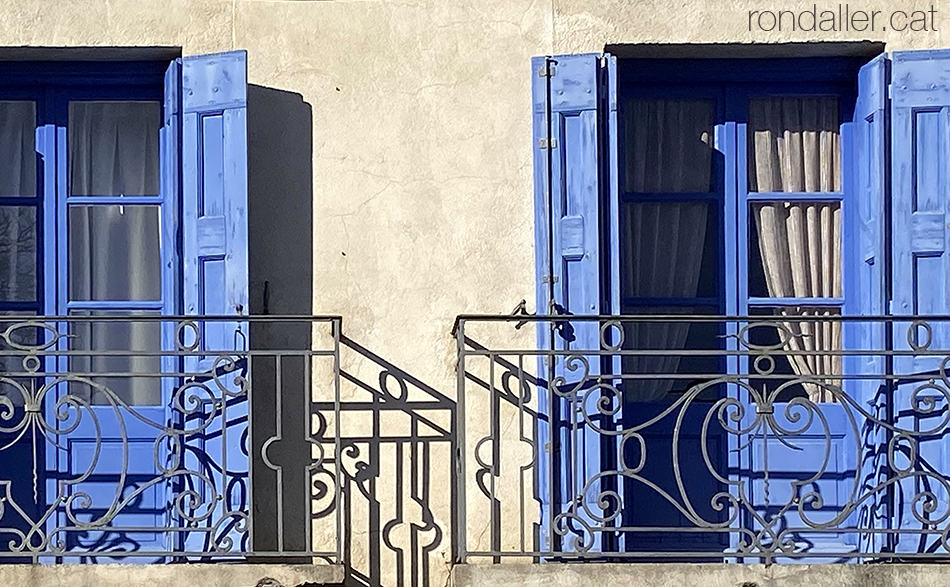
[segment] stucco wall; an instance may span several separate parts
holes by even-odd
[[[514,584],[530,587],[550,585],[569,587],[588,585],[627,585],[633,587],[679,587],[683,586],[724,587],[744,586],[753,587],[788,587],[804,585],[815,587],[858,587],[896,585],[914,585],[918,587],[938,587],[946,584],[950,577],[945,565],[902,564],[898,565],[776,565],[769,566],[748,564],[634,564],[619,564],[572,565],[568,564],[483,566],[463,565],[455,567],[453,574],[453,587]]]
[[[938,32],[749,32],[749,9],[809,8],[813,2],[613,0],[170,0],[155,3],[134,0],[13,0],[0,7],[0,43],[10,46],[181,46],[184,54],[247,48],[250,84],[300,95],[309,110],[313,140],[294,140],[312,150],[312,241],[302,237],[294,246],[312,248],[312,272],[257,274],[253,279],[273,281],[271,313],[300,312],[301,280],[311,280],[312,312],[344,315],[344,397],[362,399],[376,397],[379,416],[350,414],[351,421],[375,434],[385,432],[394,438],[380,445],[358,441],[348,463],[355,475],[348,553],[355,582],[395,584],[397,572],[408,582],[428,574],[428,584],[443,584],[450,560],[450,439],[455,392],[452,318],[462,312],[507,312],[524,297],[532,310],[534,289],[529,57],[537,54],[602,50],[606,44],[881,40],[891,49],[950,46],[950,2],[936,2]],[[929,2],[866,0],[863,10],[929,9]],[[428,433],[412,432],[419,419],[413,402],[425,402],[425,414],[438,424]],[[281,192],[251,178],[253,199],[281,198]],[[295,194],[308,182],[294,173]],[[299,214],[310,214],[303,196]],[[291,247],[274,253],[293,256]]]
[[[344,579],[344,569],[339,565],[244,564],[240,565],[202,564],[176,565],[118,565],[114,564],[86,565],[48,565],[6,564],[0,566],[0,583],[7,585],[57,587],[126,587],[132,585],[148,585],[152,587],[178,587],[184,585],[200,585],[204,587],[289,587],[338,584]]]

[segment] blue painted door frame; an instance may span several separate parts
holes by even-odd
[[[844,298],[786,298],[754,297],[749,293],[752,237],[751,207],[754,203],[786,201],[840,203],[844,215],[848,214],[855,193],[850,163],[854,148],[850,128],[855,98],[852,84],[812,83],[760,84],[729,88],[730,102],[734,110],[730,118],[736,121],[736,224],[726,229],[737,235],[737,271],[735,277],[738,316],[770,314],[773,308],[810,306],[842,310],[852,288],[846,275],[843,279]],[[790,539],[806,543],[810,551],[846,552],[857,548],[857,535],[853,533],[825,534],[812,532],[796,510],[781,515],[782,507],[794,499],[804,499],[811,490],[821,495],[825,506],[833,513],[844,510],[857,489],[859,477],[855,472],[860,458],[858,439],[862,422],[853,423],[840,403],[815,403],[821,414],[807,429],[797,430],[792,419],[799,408],[787,401],[776,401],[770,406],[776,426],[766,425],[747,389],[735,389],[736,396],[748,409],[743,424],[744,429],[760,417],[760,427],[745,437],[732,434],[730,450],[735,452],[736,480],[744,481],[745,495],[757,513],[745,511],[740,514],[740,526],[751,529],[766,542],[779,540],[778,530],[790,532]],[[842,161],[842,189],[838,192],[792,193],[753,193],[748,190],[748,135],[746,107],[751,99],[762,97],[830,95],[838,98]],[[854,255],[853,243],[845,238],[841,261],[846,265]],[[738,365],[740,374],[753,374],[755,370],[749,358],[743,356]],[[828,522],[833,518],[823,512],[807,513],[809,522]],[[783,429],[797,432],[785,439],[779,430]],[[814,471],[803,471],[804,463],[814,464]],[[732,535],[732,548],[738,547],[738,535]],[[775,526],[763,526],[758,519],[764,519]],[[849,522],[842,520],[835,526],[847,526]]]
[[[119,64],[46,62],[40,63],[7,63],[0,64],[0,98],[7,100],[26,100],[34,103],[36,119],[35,146],[37,161],[36,191],[34,197],[4,197],[0,204],[33,206],[36,210],[37,271],[36,296],[32,302],[0,302],[0,311],[11,311],[37,315],[53,315],[71,310],[63,297],[61,264],[65,236],[61,228],[65,205],[64,195],[66,150],[65,139],[67,102],[71,99],[126,100],[154,99],[161,94],[161,81],[152,74],[159,70],[153,63],[129,62]],[[69,440],[79,442],[65,452],[52,449],[41,436],[30,454],[22,454],[21,448],[30,448],[33,442],[21,440],[0,455],[16,501],[33,520],[42,520],[43,513],[60,488],[57,479],[70,470],[70,455],[80,453],[87,419]],[[49,372],[66,369],[66,360],[49,357],[42,369]],[[55,391],[43,398],[49,421],[54,421],[52,411],[58,395]],[[56,514],[49,519],[47,529],[66,524],[63,516]],[[68,545],[78,537],[59,534],[53,540]],[[50,333],[38,329],[35,334],[40,342]],[[53,379],[35,382],[38,390]],[[59,324],[60,331],[65,332],[69,325]],[[135,429],[128,432],[135,437]]]
[[[164,527],[168,522],[164,484],[154,481],[158,473],[155,453],[158,428],[132,416],[129,409],[148,421],[161,425],[168,421],[168,386],[163,386],[161,399],[154,405],[89,405],[87,416],[80,419],[78,427],[62,440],[64,450],[48,450],[46,486],[49,506],[57,505],[57,515],[50,520],[49,527],[69,527],[73,524],[62,505],[72,496],[89,495],[91,509],[77,509],[78,518],[87,523],[107,514],[110,508],[118,505],[122,512],[107,526],[122,527]],[[73,246],[69,229],[70,209],[75,206],[159,206],[162,226],[176,214],[177,202],[167,199],[163,193],[146,194],[77,196],[70,192],[72,170],[69,166],[69,103],[77,101],[147,101],[161,104],[164,93],[162,78],[155,76],[148,87],[74,85],[57,91],[53,99],[52,139],[57,180],[46,192],[46,207],[52,217],[55,254],[46,260],[44,273],[55,277],[55,296],[48,305],[50,315],[98,315],[144,313],[160,315],[176,315],[177,300],[164,289],[157,300],[75,300],[70,290],[70,251]],[[128,548],[148,552],[161,552],[169,547],[169,536],[156,532],[130,532],[69,532],[64,536],[67,549]],[[163,284],[174,278],[175,242],[161,239],[161,272]],[[66,385],[59,385],[45,406],[50,418],[56,405],[68,392],[77,393]],[[60,356],[56,371],[71,372],[70,357]],[[69,481],[88,471],[93,475],[88,482],[74,484]],[[59,332],[74,332],[75,323],[64,322],[59,325]],[[69,349],[73,339],[60,340],[60,350]],[[174,326],[162,325],[163,330]]]
[[[716,148],[726,159],[725,171],[717,178],[721,192],[719,240],[721,269],[719,298],[713,302],[718,310],[732,316],[748,315],[754,308],[781,305],[809,304],[811,300],[751,298],[748,291],[749,275],[749,205],[751,201],[787,200],[797,197],[822,201],[841,201],[850,189],[847,185],[841,193],[832,195],[750,194],[747,189],[746,144],[747,103],[754,97],[789,95],[836,95],[840,101],[840,117],[846,130],[854,98],[853,84],[841,79],[808,78],[789,81],[798,69],[794,62],[773,65],[757,82],[749,83],[742,73],[731,72],[737,78],[723,84],[715,73],[717,66],[706,64],[707,70],[688,82],[674,71],[672,77],[680,85],[671,85],[661,77],[656,77],[645,87],[636,84],[636,72],[622,78],[623,96],[642,96],[704,98],[719,96],[721,118],[716,127]],[[768,466],[778,479],[796,473],[794,468],[783,470],[782,456],[771,439],[759,446],[735,435],[727,435],[722,441],[722,450],[728,449],[728,456],[723,455],[723,465],[728,457],[732,479],[748,486],[747,497],[753,504],[762,501],[761,510],[769,509],[761,497],[769,493],[760,479],[747,479],[744,471],[762,470],[765,445],[773,454]],[[822,406],[827,415],[836,446],[849,446],[850,427],[837,406]],[[749,373],[749,361],[728,357],[722,366],[724,373],[737,374]],[[832,471],[820,483],[838,483],[836,474],[855,466],[846,459],[832,464]],[[738,346],[735,336],[743,324],[727,324],[726,350],[736,351]],[[728,385],[727,394],[752,407],[751,397],[737,386]],[[746,513],[736,523],[744,527],[755,527],[755,520]],[[664,510],[662,500],[642,507],[650,512]],[[805,443],[814,440],[813,449],[818,450],[818,430],[806,436]],[[789,454],[788,467],[794,467],[801,454]],[[695,544],[693,549],[680,544],[686,550],[705,550],[712,545]],[[845,130],[843,151],[847,156],[851,147]],[[821,300],[822,305],[839,305],[842,300]],[[746,412],[749,425],[755,416],[755,409]],[[842,62],[839,66],[854,68],[854,62]],[[647,71],[638,71],[643,78],[655,75]],[[763,64],[752,62],[749,69],[756,70]],[[845,161],[844,177],[851,177]],[[656,303],[674,303],[679,300],[660,300]],[[639,499],[637,504],[652,503],[647,499]],[[738,547],[734,533],[731,547]],[[717,64],[734,68],[735,63]],[[673,550],[677,548],[664,547],[659,550]],[[738,238],[722,238],[735,234]],[[633,545],[628,538],[628,549]]]
[[[32,100],[36,105],[37,196],[0,198],[0,205],[35,206],[38,249],[37,296],[32,302],[0,302],[0,311],[17,311],[40,315],[67,315],[88,312],[115,313],[144,312],[172,316],[185,313],[242,314],[247,312],[246,53],[240,52],[190,57],[167,64],[154,62],[80,63],[60,62],[0,63],[0,100]],[[30,479],[37,478],[35,511],[27,514],[38,520],[47,506],[57,510],[47,521],[46,530],[72,526],[62,507],[70,495],[88,494],[91,508],[75,508],[79,518],[88,522],[135,493],[134,499],[109,524],[113,532],[67,532],[59,537],[66,548],[108,547],[154,553],[152,560],[162,560],[165,551],[207,551],[248,523],[242,516],[249,504],[247,449],[247,397],[232,388],[217,420],[229,422],[190,436],[185,469],[206,472],[220,493],[217,532],[136,532],[133,527],[173,527],[185,521],[172,519],[169,497],[188,485],[182,475],[163,482],[157,468],[163,453],[157,442],[163,426],[188,426],[168,413],[169,399],[182,382],[163,376],[161,400],[154,405],[131,406],[142,419],[132,417],[125,406],[90,405],[83,408],[97,419],[99,430],[88,416],[67,437],[63,449],[52,449],[41,441],[35,459],[7,451],[0,458],[16,491],[24,493],[21,503],[33,502]],[[160,210],[161,296],[154,300],[81,300],[72,298],[68,286],[70,237],[67,224],[70,206],[157,206]],[[70,101],[144,101],[163,105],[159,145],[159,193],[82,196],[69,193],[68,120]],[[199,323],[198,329],[207,336],[199,346],[223,353],[247,348],[246,323]],[[227,227],[218,242],[202,241],[198,234],[209,234],[195,210],[209,193],[219,195],[217,216],[204,222]],[[176,357],[162,357],[161,372],[208,373],[214,362],[211,356],[182,362]],[[66,394],[66,384],[59,384],[43,403],[47,419],[55,422],[54,405]],[[179,348],[173,323],[161,329],[161,349]],[[70,367],[68,357],[49,358],[45,370],[66,373]],[[68,483],[93,461],[95,475],[78,484]],[[200,271],[200,260],[222,261],[224,271]],[[246,360],[226,370],[242,369],[246,377]],[[74,326],[66,322],[56,325],[64,333]],[[134,493],[136,483],[143,483],[149,488]],[[58,348],[64,351],[70,339],[62,339]],[[102,454],[93,460],[97,444]],[[219,274],[222,284],[210,278]]]
[[[720,234],[737,234],[737,239],[722,239],[720,257],[722,270],[720,298],[712,302],[729,316],[746,315],[753,309],[779,305],[832,305],[853,313],[844,299],[822,300],[750,298],[748,290],[749,203],[755,199],[841,201],[847,223],[853,212],[848,203],[856,188],[851,174],[854,144],[866,144],[855,141],[850,124],[855,95],[855,74],[863,61],[859,59],[806,59],[802,60],[743,60],[741,69],[731,60],[702,60],[671,68],[669,60],[662,68],[647,65],[630,77],[625,77],[621,66],[621,96],[629,84],[638,84],[633,91],[645,95],[663,93],[655,85],[681,84],[693,88],[693,95],[704,93],[703,87],[722,87],[725,115],[715,130],[717,148],[733,164],[720,180],[723,193]],[[749,97],[776,94],[836,95],[841,101],[844,187],[840,193],[815,195],[806,194],[750,195],[746,187],[746,109]],[[560,215],[551,212],[551,203],[566,196],[566,207],[593,206],[591,214],[602,214],[602,227],[616,227],[615,207],[605,186],[590,192],[562,192],[561,173],[551,166],[564,165],[575,178],[583,174],[584,160],[554,157],[539,146],[544,138],[556,138],[564,148],[570,144],[555,132],[558,114],[551,82],[538,75],[539,66],[553,61],[557,64],[597,57],[577,55],[533,60],[535,120],[536,249],[538,268],[538,312],[594,313],[587,303],[547,308],[547,295],[553,281],[547,267],[549,256],[565,245],[547,230],[557,230]],[[572,277],[601,285],[601,300],[616,300],[613,305],[599,305],[596,309],[619,308],[618,299],[610,296],[619,275],[616,250],[619,231],[615,228],[597,234],[603,256],[613,260]],[[557,472],[572,468],[571,456],[553,452],[554,471],[548,471],[543,458],[538,481],[542,506],[542,548],[552,547],[543,537],[545,522],[551,522],[547,507],[565,503],[563,496],[571,481]],[[763,451],[740,450],[740,439],[730,438],[729,467],[738,480],[763,457]],[[854,445],[853,434],[839,406],[827,405],[820,408],[828,415],[835,446]],[[590,156],[592,161],[611,161],[604,178],[619,176],[616,152],[591,141],[590,147],[603,150]],[[559,82],[593,95],[610,86],[594,84],[595,78],[588,76]],[[728,358],[724,366],[725,373],[748,374],[749,362]],[[839,472],[853,471],[857,463],[841,452],[831,466]],[[825,491],[846,496],[833,473],[818,481],[829,484]],[[773,457],[769,465],[781,478],[784,465],[781,456]],[[760,481],[750,481],[753,503],[765,489]],[[845,265],[857,244],[846,236]],[[852,547],[856,547],[855,536],[837,537]],[[738,348],[734,338],[727,338],[727,351]],[[541,413],[558,417],[542,402]],[[741,323],[729,326],[727,334],[736,334]],[[852,275],[844,276],[846,290],[850,292]],[[730,396],[739,397],[737,387],[727,390]],[[789,466],[802,455],[790,455]],[[762,444],[773,451],[771,440]],[[541,345],[549,344],[541,332]],[[858,313],[869,314],[862,304]],[[690,96],[689,89],[676,91]],[[634,546],[627,538],[625,549]],[[539,430],[539,438],[545,437],[545,430]],[[745,520],[738,523],[747,526],[753,523]],[[828,547],[850,548],[842,544]],[[570,69],[560,70],[570,75]]]

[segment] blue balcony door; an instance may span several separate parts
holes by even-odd
[[[873,314],[883,298],[849,297],[874,276],[844,277],[857,248],[853,121],[858,60],[831,60],[818,69],[794,60],[745,60],[741,65],[708,60],[665,62],[662,69],[648,62],[621,61],[617,78],[597,73],[598,56],[578,55],[534,60],[539,312],[754,316],[749,322],[769,322],[750,329],[745,321],[692,320],[625,324],[624,340],[625,359],[590,363],[619,376],[624,405],[615,413],[635,442],[621,442],[622,527],[597,528],[617,544],[596,537],[589,548],[655,552],[709,552],[712,558],[738,552],[775,555],[794,543],[797,553],[849,553],[857,550],[858,480],[864,472],[864,420],[840,392],[841,374],[866,373],[869,365],[845,365],[840,351],[872,344],[863,330],[845,330],[837,317],[843,314]],[[611,441],[579,434],[553,442],[551,471],[541,470],[543,526],[570,507],[579,510],[580,497],[614,489],[593,474],[616,467]],[[741,426],[703,426],[704,416],[723,407],[742,411]],[[574,328],[569,349],[603,348],[595,332]],[[849,396],[860,406],[874,397],[877,389],[856,385]],[[735,496],[735,503],[718,511],[710,499],[719,494]],[[862,88],[875,79],[871,65],[861,72]],[[808,160],[792,161],[789,154],[807,151]],[[870,93],[862,108],[877,110]]]
[[[51,391],[43,401],[47,422],[61,422],[54,442],[46,442],[38,464],[17,474],[15,485],[29,486],[35,472],[43,497],[39,509],[52,512],[43,528],[50,540],[42,550],[90,554],[86,561],[153,561],[211,552],[240,554],[248,544],[247,388],[246,328],[245,322],[161,319],[181,315],[240,315],[247,312],[246,109],[245,56],[244,52],[176,59],[164,73],[154,63],[101,83],[72,81],[47,88],[42,103],[46,118],[36,125],[36,149],[41,158],[38,231],[45,235],[37,255],[37,314],[68,316],[56,326],[62,337],[55,348],[73,353],[49,360]]]
[[[174,325],[147,319],[176,313],[178,301],[171,286],[176,281],[176,240],[161,232],[176,213],[176,203],[161,188],[162,87],[160,77],[147,87],[75,87],[55,93],[52,143],[56,177],[47,190],[47,211],[55,240],[55,254],[46,260],[47,274],[55,277],[55,297],[50,302],[51,313],[72,318],[59,324],[59,331],[70,335],[59,342],[60,349],[93,354],[59,357],[56,372],[67,373],[45,405],[50,418],[56,409],[72,411],[78,426],[58,438],[58,446],[47,451],[46,501],[57,510],[51,526],[61,544],[69,551],[123,552],[128,551],[160,553],[172,548],[173,535],[160,530],[171,525],[166,500],[170,482],[160,474],[166,460],[163,429],[172,424],[169,408],[175,380],[161,375],[177,371],[160,353],[169,348]]]
[[[633,84],[621,97],[619,256],[620,311],[626,315],[720,315],[725,311],[724,248],[724,221],[728,171],[725,164],[734,144],[724,122],[725,92],[716,84],[658,84],[647,87]],[[642,436],[642,442],[625,441],[622,452],[627,471],[623,481],[623,527],[631,529],[622,538],[626,552],[722,552],[728,545],[726,533],[681,530],[723,523],[727,513],[715,510],[710,499],[726,489],[720,480],[726,467],[726,437],[713,426],[703,431],[704,416],[726,392],[723,384],[703,385],[725,373],[725,363],[715,352],[724,345],[720,323],[671,319],[665,322],[625,322],[623,362],[623,427],[631,437]],[[621,70],[622,83],[634,73]]]

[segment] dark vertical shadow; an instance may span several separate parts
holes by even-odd
[[[254,315],[310,315],[312,311],[312,193],[312,108],[299,94],[250,84],[248,91],[248,194],[250,313]],[[266,356],[251,361],[252,382],[251,415],[254,434],[252,444],[254,544],[252,549],[259,552],[306,550],[307,517],[306,468],[309,464],[310,446],[305,438],[306,404],[309,387],[305,371],[305,360],[299,356]],[[250,341],[251,349],[303,351],[310,348],[310,328],[306,322],[291,324],[258,324],[252,327]],[[280,438],[268,449],[268,457],[283,473],[279,485],[276,471],[265,465],[261,456],[263,443],[275,434],[278,403],[282,427]],[[282,523],[283,544],[277,541],[278,517]]]

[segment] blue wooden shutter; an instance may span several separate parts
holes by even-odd
[[[948,166],[950,159],[950,88],[945,81],[950,74],[950,50],[894,52],[892,60],[892,182],[891,234],[893,314],[897,316],[920,314],[950,314],[950,250],[947,246],[950,197]],[[916,356],[897,357],[894,364],[899,373],[923,372],[936,370],[942,357]],[[931,324],[932,332],[930,336],[921,328],[916,329],[916,344],[926,345],[928,337],[932,349],[947,349],[950,344],[950,325],[942,322]],[[897,324],[894,334],[895,349],[910,350],[907,333],[909,323]]]
[[[183,117],[182,126],[183,250],[184,314],[242,315],[248,310],[247,218],[246,77],[246,52],[236,51],[222,54],[185,57],[182,61],[182,91]],[[206,342],[217,349],[234,346],[234,325],[208,325],[205,332]]]
[[[242,315],[248,313],[247,124],[246,52],[236,52],[184,57],[181,61],[182,268],[183,310],[186,315]],[[185,547],[190,550],[205,550],[211,547],[210,540],[220,541],[230,533],[238,550],[245,546],[241,515],[248,510],[248,448],[243,445],[247,424],[248,408],[246,395],[233,384],[234,374],[224,375],[222,369],[247,369],[246,357],[240,353],[248,348],[247,322],[198,321],[199,349],[209,351],[207,355],[185,357],[185,371],[197,375],[198,379],[210,377],[213,369],[219,377],[218,383],[208,385],[218,403],[208,401],[205,410],[216,410],[212,426],[187,439],[191,448],[187,465],[189,469],[202,471],[215,481],[215,490],[221,501],[212,521],[223,521],[216,537],[196,533],[187,539]],[[204,468],[207,463],[227,464],[227,471]],[[235,365],[215,361],[229,355],[234,350]],[[223,396],[218,384],[226,385],[231,396]]]
[[[861,68],[858,77],[858,92],[853,121],[846,140],[851,146],[847,159],[850,163],[845,175],[844,230],[846,258],[844,264],[846,293],[843,314],[857,316],[883,316],[886,312],[887,255],[885,223],[888,134],[887,90],[889,67],[887,56],[883,53]],[[870,320],[844,323],[844,349],[866,351],[866,353],[844,356],[845,391],[878,418],[887,419],[887,388],[879,377],[887,371],[883,352],[886,348],[885,323]],[[846,441],[862,443],[859,475],[870,483],[883,483],[888,475],[886,461],[878,447],[887,445],[887,432],[883,427],[870,425],[862,428],[860,436]],[[888,525],[888,513],[884,492],[879,492],[874,497],[861,503],[854,523],[879,529]],[[852,538],[862,541],[856,546],[863,551],[879,551],[883,545],[883,534],[867,533]],[[846,445],[842,452],[850,452]]]
[[[543,314],[599,315],[619,311],[617,212],[616,60],[610,56],[585,54],[535,58],[532,62],[534,128],[537,291],[537,312]],[[583,500],[596,513],[600,485],[584,486],[615,459],[616,450],[608,445],[606,436],[583,426],[583,417],[572,412],[571,401],[540,391],[539,404],[542,415],[538,435],[547,452],[538,465],[539,498],[542,504],[541,548],[569,550],[587,547],[596,550],[603,547],[603,534],[591,535],[578,524],[569,523],[572,512],[581,520],[586,516],[578,501]],[[541,327],[538,337],[543,348],[575,351],[587,364],[587,379],[612,367],[594,353],[601,347],[599,322],[570,320],[557,329],[552,339],[550,330]],[[566,369],[564,356],[550,364],[541,361],[542,378],[563,377],[568,388],[581,384],[585,369]],[[564,538],[556,538],[555,525],[570,529]],[[592,400],[584,406],[592,414]]]
[[[163,119],[160,131],[160,190],[165,204],[162,208],[161,226],[162,252],[162,262],[165,266],[162,285],[162,295],[166,303],[166,313],[181,314],[181,302],[179,274],[180,261],[178,243],[180,216],[179,212],[181,169],[180,163],[181,129],[181,59],[176,59],[170,63],[165,73],[164,86]],[[177,348],[175,324],[162,323],[162,348],[166,351],[173,351]],[[171,354],[162,358],[162,371],[173,372],[178,370],[177,357]],[[163,397],[170,398],[173,392],[174,382],[170,380],[163,380]]]
[[[950,252],[947,225],[950,220],[950,123],[950,50],[894,52],[892,58],[891,95],[892,107],[891,130],[892,194],[891,202],[892,312],[895,316],[924,315],[950,315]],[[895,528],[909,532],[933,529],[927,519],[939,523],[942,510],[928,513],[915,502],[932,491],[931,503],[942,504],[950,500],[944,478],[950,465],[950,444],[943,421],[950,406],[939,389],[927,387],[928,380],[899,380],[894,390],[892,411],[899,429],[910,432],[917,441],[915,461],[897,463],[923,473],[902,480],[895,494]],[[930,333],[919,327],[911,338],[917,349],[914,354],[894,357],[894,371],[899,376],[935,372],[950,347],[950,323],[932,320]],[[895,536],[897,552],[934,552],[940,549],[938,536],[907,534]],[[893,334],[894,348],[900,352],[915,348],[908,340],[909,322],[896,323]],[[919,435],[925,430],[937,433]]]
[[[884,217],[886,180],[887,121],[886,116],[887,57],[882,54],[860,69],[858,83],[858,93],[851,136],[854,151],[851,156],[853,180],[847,194],[844,208],[846,249],[853,256],[844,262],[848,289],[843,312],[850,315],[879,316],[886,314]],[[846,347],[859,349],[884,349],[884,329],[879,325],[861,322],[848,324],[844,331]],[[852,362],[849,371],[882,373],[882,357],[861,356],[847,359]]]

